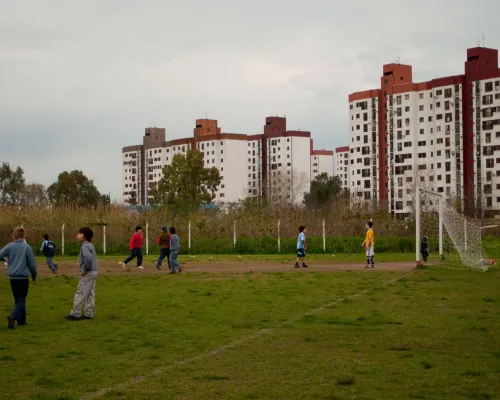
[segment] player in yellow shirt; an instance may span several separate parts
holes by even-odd
[[[372,230],[373,225],[372,221],[368,221],[366,224],[366,229],[367,229],[365,241],[362,243],[362,247],[366,247],[366,252],[367,264],[365,268],[375,268],[374,259],[374,235],[373,228]]]

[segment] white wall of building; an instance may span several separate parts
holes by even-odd
[[[130,193],[135,191],[138,203],[141,195],[140,184],[141,164],[141,151],[139,148],[138,150],[122,153],[123,177],[123,196],[124,202],[128,202],[130,198]]]
[[[248,182],[246,178],[248,165],[244,158],[247,151],[248,142],[245,140],[237,140],[227,139],[220,143],[223,143],[223,162],[221,162],[219,170],[222,177],[221,186],[216,199],[221,202],[236,202],[247,197],[248,186]]]
[[[253,140],[247,140],[247,172],[246,170],[247,177],[247,197],[254,197],[262,195],[262,160],[263,156],[262,141],[261,139],[257,139]]]
[[[358,100],[350,103],[349,111],[350,141],[349,146],[350,150],[349,157],[349,189],[355,200],[364,201],[378,200],[378,185],[379,181],[378,168],[378,98],[366,98],[368,99]]]
[[[343,188],[349,189],[349,176],[350,172],[349,157],[349,150],[345,151],[340,151],[335,153],[335,176],[339,176],[341,180]]]
[[[500,209],[500,78],[477,81],[473,86],[474,100],[474,109],[479,108],[480,113],[474,115],[474,147],[479,146],[480,167],[480,174],[475,168],[474,176],[475,184],[481,186],[482,198],[477,194],[477,190],[474,191],[476,206],[486,210],[496,210]],[[478,160],[477,150],[474,154],[474,166]],[[477,128],[480,128],[479,142],[477,135]]]
[[[311,161],[311,180],[313,180],[319,175],[323,173],[327,173],[329,177],[334,175],[334,158],[333,153],[328,155],[324,154],[317,154],[313,153],[310,157]]]
[[[461,198],[463,191],[462,171],[463,167],[462,153],[461,100],[461,86],[450,85],[422,91],[397,94],[393,96],[393,118],[394,124],[392,144],[389,137],[389,203],[390,211],[397,213],[411,213],[414,209],[414,193],[417,185],[428,190],[432,190],[444,195],[448,198]],[[393,149],[393,162],[391,162],[391,149]]]

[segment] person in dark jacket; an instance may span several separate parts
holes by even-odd
[[[166,258],[170,269],[170,245],[171,235],[168,231],[168,229],[165,225],[161,229],[161,234],[157,237],[157,242],[160,247],[160,255],[157,262],[156,266],[158,270],[162,270],[161,266],[164,259]]]
[[[424,236],[422,240],[420,248],[421,254],[423,258],[424,263],[428,261],[427,260],[429,255],[429,249],[428,240],[427,236]]]
[[[9,277],[15,305],[13,311],[7,318],[9,329],[14,329],[16,325],[26,325],[26,300],[29,288],[29,274],[34,284],[37,276],[36,260],[32,249],[25,240],[26,234],[25,228],[19,227],[14,229],[12,236],[13,241],[0,250],[0,259],[4,258],[8,258],[8,266],[7,273]]]
[[[142,270],[144,269],[142,265],[143,257],[142,251],[143,241],[142,230],[143,232],[142,226],[138,225],[135,229],[135,233],[132,236],[129,243],[129,247],[131,251],[130,256],[125,259],[122,263],[123,268],[127,268],[127,264],[135,258],[137,258],[137,269]]]
[[[55,255],[56,246],[53,242],[49,240],[49,235],[44,233],[43,237],[43,241],[40,250],[42,253],[46,258],[46,263],[53,274],[57,274],[58,270],[58,265],[53,262],[53,258]]]

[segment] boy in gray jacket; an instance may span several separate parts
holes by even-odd
[[[80,279],[77,291],[74,298],[74,305],[72,311],[64,318],[68,320],[76,321],[81,319],[81,311],[84,303],[86,303],[83,315],[83,319],[91,319],[94,317],[95,299],[95,292],[96,282],[98,275],[98,264],[96,252],[92,243],[93,231],[87,227],[83,227],[78,231],[77,238],[81,245],[79,260]]]
[[[170,242],[170,253],[169,258],[170,270],[169,274],[174,274],[178,271],[180,274],[183,269],[181,265],[177,259],[180,248],[180,240],[176,233],[176,229],[172,226],[169,231],[171,235]]]
[[[9,277],[15,304],[14,309],[11,314],[7,317],[9,329],[14,329],[16,325],[26,325],[26,299],[28,294],[29,284],[29,277],[30,273],[34,284],[37,276],[36,261],[32,248],[25,242],[26,232],[21,226],[14,229],[12,237],[13,241],[0,250],[0,259],[4,258],[8,258],[8,266],[7,273]]]

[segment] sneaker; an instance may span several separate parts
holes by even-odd
[[[80,317],[76,317],[70,314],[69,314],[63,318],[70,321],[79,321],[81,318]]]
[[[294,267],[295,268],[301,268],[297,262]]]
[[[370,265],[366,265],[364,268],[367,269],[372,267]]]
[[[308,265],[304,263],[302,266],[302,268],[309,268],[309,266]]]
[[[87,320],[92,320],[93,318],[94,317],[85,316],[85,315],[81,318]]]
[[[372,267],[370,268],[375,268],[375,264],[374,264],[370,266]]]
[[[140,270],[144,270],[144,267],[140,266],[138,266],[137,269]]]
[[[183,268],[181,265],[179,268],[179,273],[181,273],[183,269]]]
[[[156,267],[158,270],[162,270],[162,267],[157,265]]]
[[[127,269],[127,264],[126,264],[122,262],[117,263],[119,264],[123,267],[121,268]]]
[[[12,316],[8,316],[7,318],[8,324],[8,329],[15,329],[15,321],[13,317]]]

